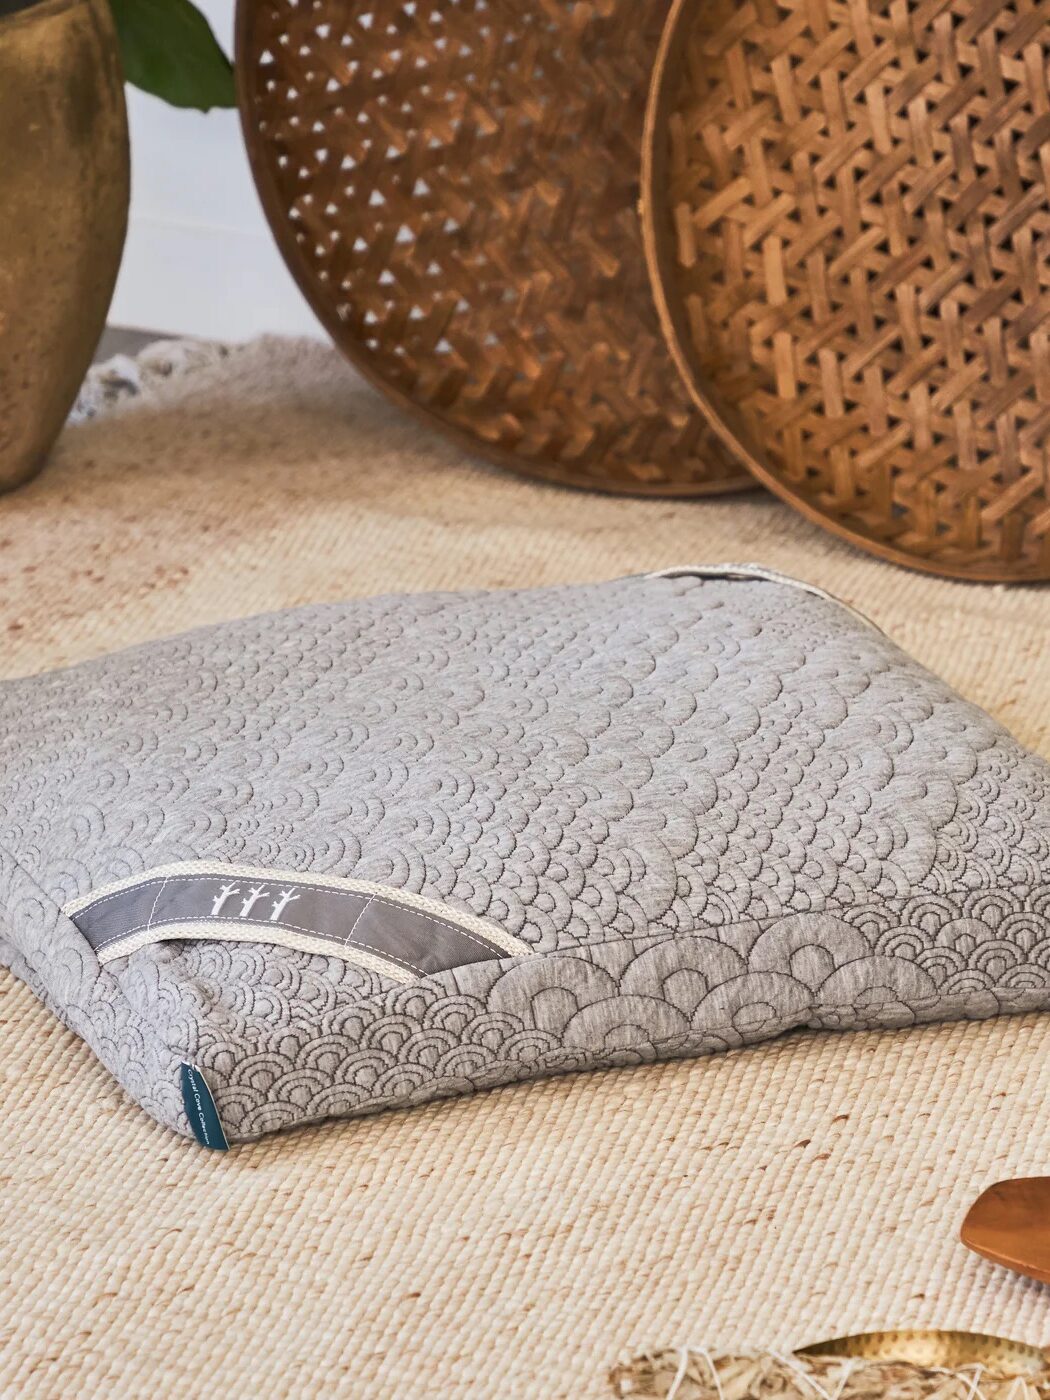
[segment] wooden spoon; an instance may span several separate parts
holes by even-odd
[[[1003,1181],[988,1188],[971,1207],[961,1227],[961,1239],[966,1246],[986,1259],[1044,1283],[1050,1283],[1050,1177],[1035,1177]]]

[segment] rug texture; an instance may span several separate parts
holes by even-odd
[[[697,1342],[719,1351],[786,1348],[856,1331],[905,1327],[976,1329],[1042,1345],[1050,1340],[1050,1292],[971,1256],[956,1240],[964,1209],[983,1187],[1005,1176],[1050,1172],[1050,1017],[1032,1016],[903,1032],[803,1035],[713,1059],[540,1082],[416,1110],[284,1134],[218,1157],[170,1135],[134,1106],[91,1054],[7,974],[0,974],[0,1192],[4,1216],[0,1303],[0,1393],[40,1397],[150,1395],[608,1396],[613,1363],[652,1346]],[[683,563],[749,558],[813,581],[861,609],[924,663],[1004,722],[1023,743],[1050,757],[1050,591],[955,584],[904,572],[852,551],[765,496],[687,503],[595,497],[531,483],[470,460],[388,406],[320,344],[267,340],[228,352],[163,345],[97,376],[42,477],[0,504],[0,671],[20,676],[207,622],[300,603],[396,590],[517,586],[600,579]]]

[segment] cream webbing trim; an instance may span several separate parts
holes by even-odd
[[[529,945],[491,922],[459,909],[453,911],[442,901],[393,887],[355,879],[268,867],[259,867],[213,861],[189,861],[155,867],[110,883],[66,904],[62,911],[69,919],[101,899],[139,885],[146,879],[192,876],[209,876],[294,883],[317,888],[339,890],[362,895],[389,898],[400,904],[439,919],[450,920],[514,955],[526,954],[533,951]]]
[[[700,577],[766,581],[792,586],[840,606],[864,624],[885,635],[880,627],[859,610],[818,586],[772,569],[752,563],[727,563],[711,565],[690,565],[676,566],[646,574],[648,578]]]

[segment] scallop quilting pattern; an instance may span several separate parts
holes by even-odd
[[[535,591],[379,598],[226,624],[0,689],[0,952],[99,1052],[155,1115],[186,1130],[171,1091],[178,1059],[193,1058],[210,1070],[230,1136],[562,1070],[744,1045],[794,1025],[902,1024],[939,1015],[980,1015],[1050,1002],[1050,769],[845,608],[783,583],[679,577]],[[179,943],[148,948],[100,970],[58,907],[106,882],[171,861],[222,860],[352,876],[415,891],[502,924],[543,955],[455,970],[405,987],[337,960],[246,943]]]

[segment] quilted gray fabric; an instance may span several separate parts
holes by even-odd
[[[683,575],[532,591],[385,597],[238,621],[0,688],[0,956],[83,1038],[149,1113],[187,1133],[178,1070],[187,1061],[204,1070],[232,1141],[321,1117],[402,1105],[540,1074],[742,1046],[797,1026],[866,1027],[1039,1008],[1050,1004],[1050,768],[844,607],[787,582]],[[354,878],[440,902],[450,915],[482,917],[531,949],[401,981],[343,958],[224,938],[157,942],[102,965],[63,907],[125,877],[192,860]]]

